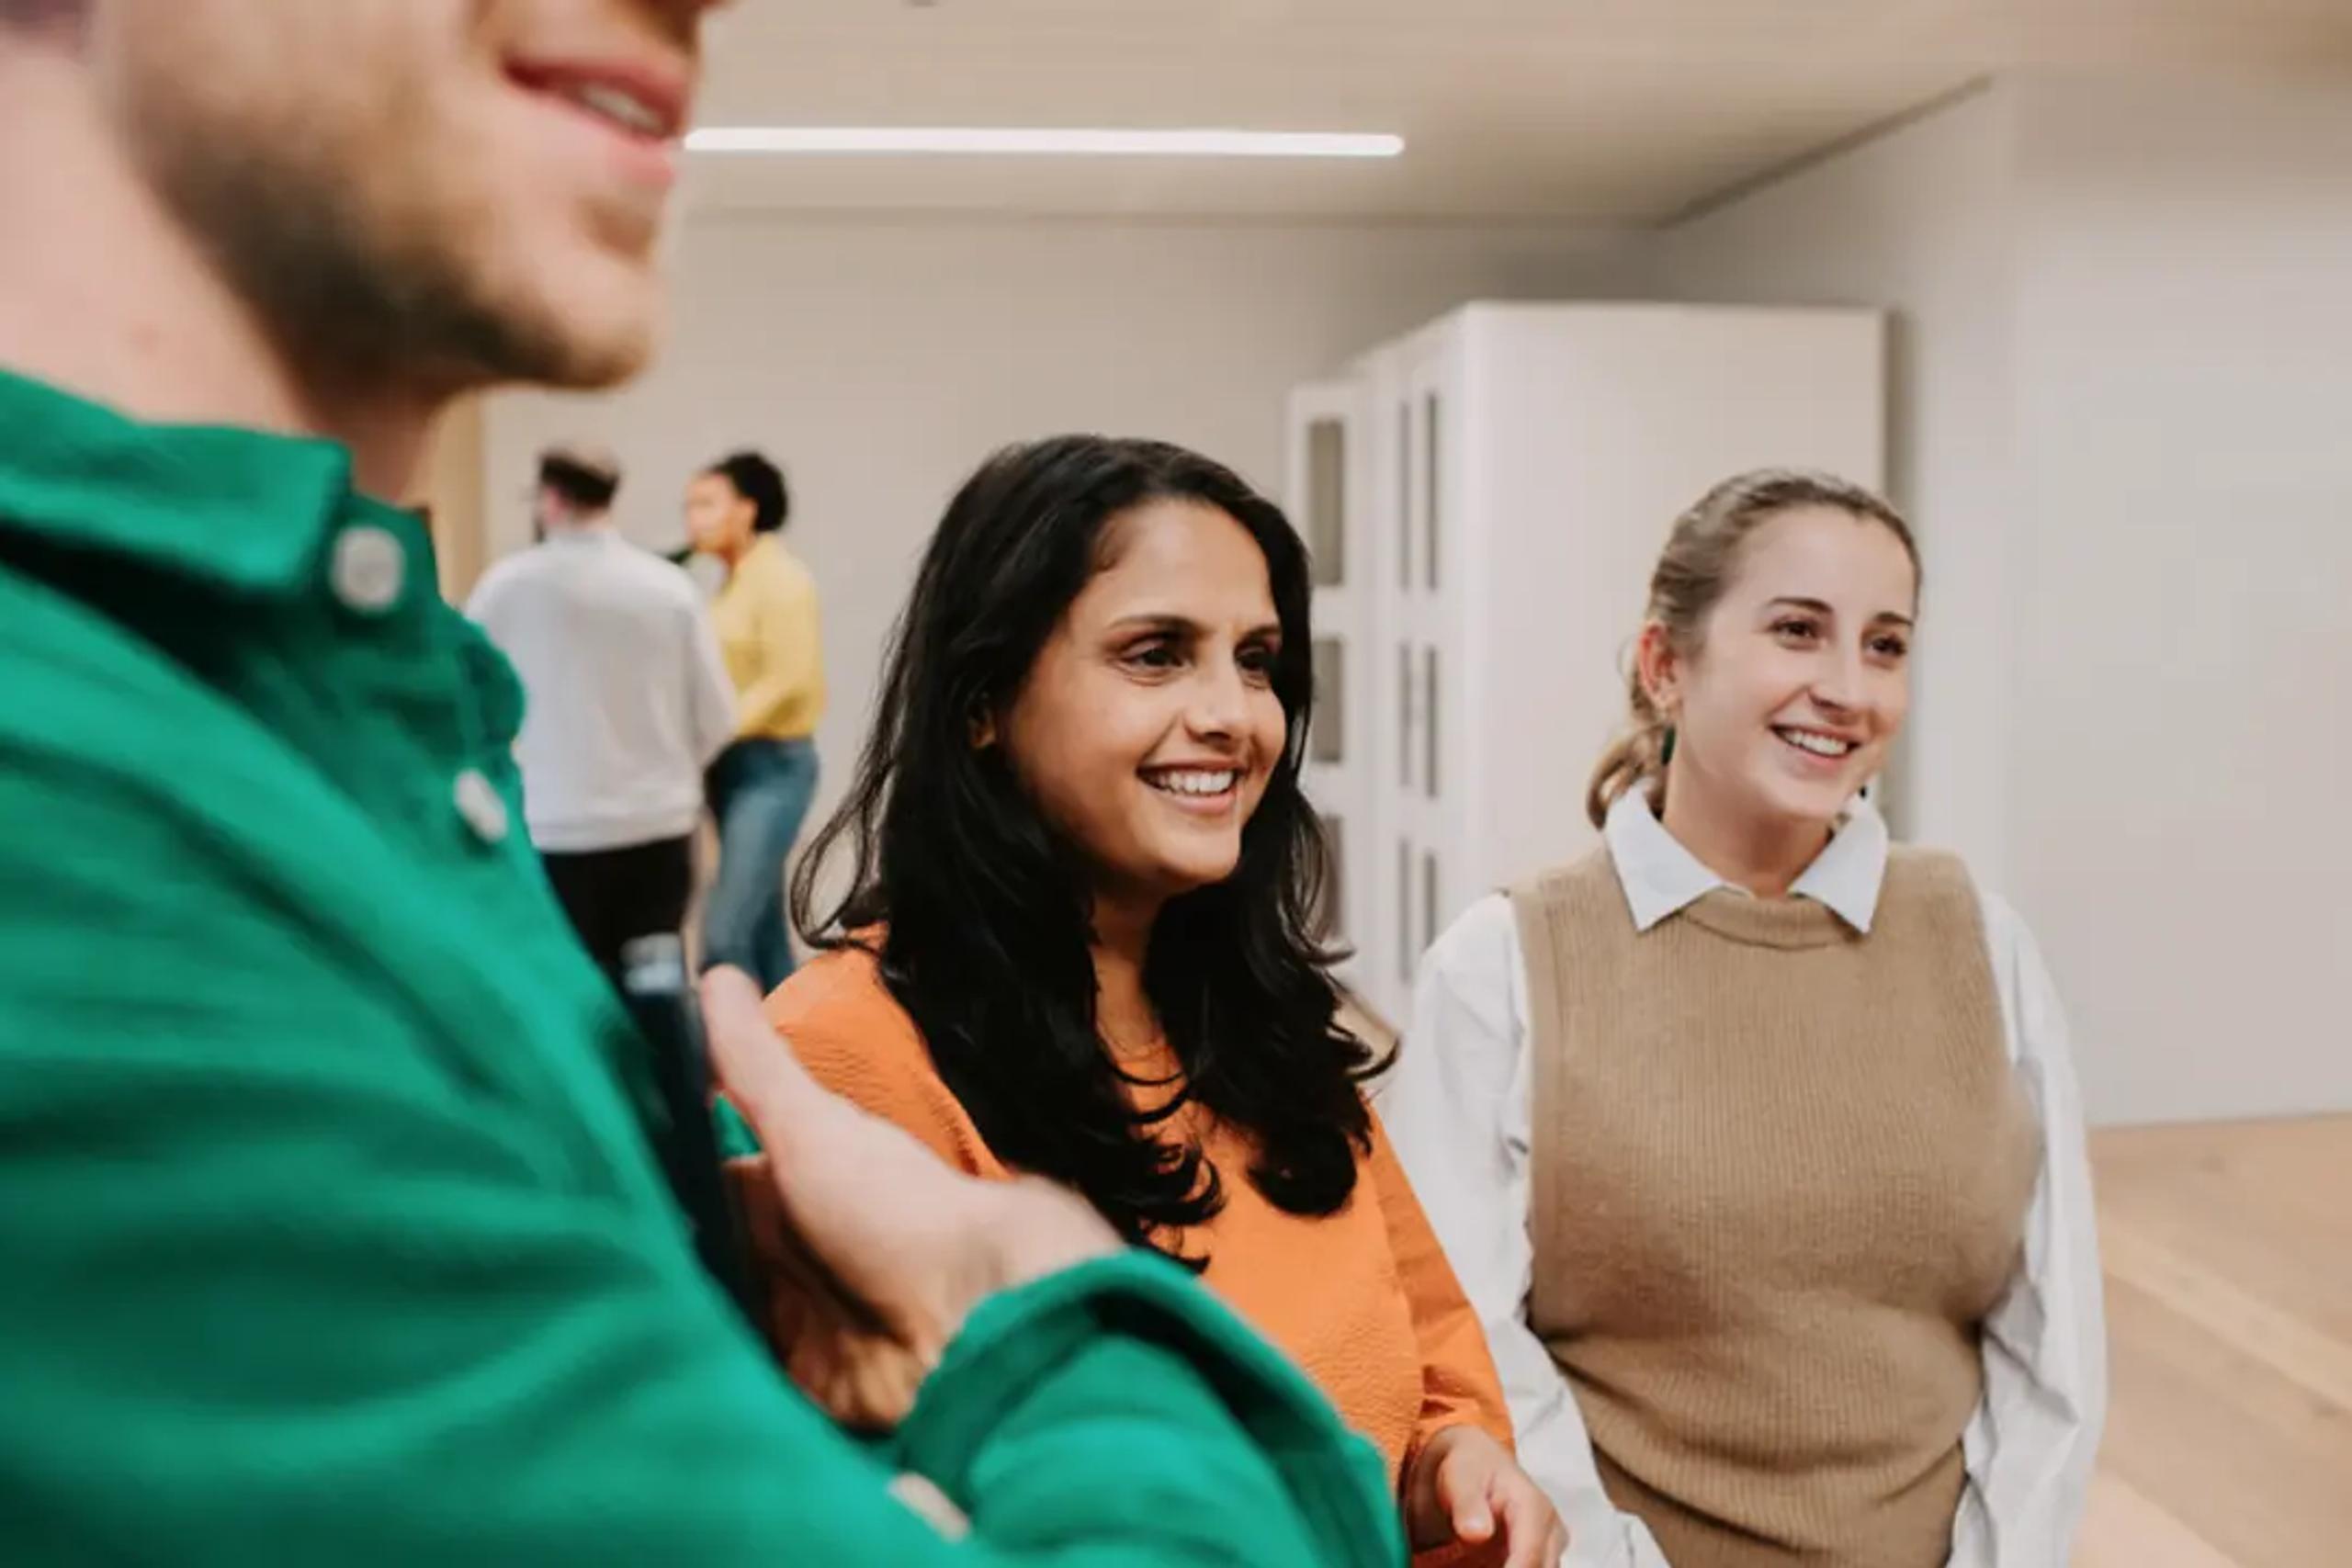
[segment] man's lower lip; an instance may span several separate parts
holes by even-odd
[[[636,133],[556,91],[509,79],[516,88],[594,134],[598,133],[631,181],[666,190],[676,183],[681,144]]]

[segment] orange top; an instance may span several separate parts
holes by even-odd
[[[1379,1447],[1395,1483],[1417,1446],[1443,1427],[1470,1422],[1510,1446],[1510,1418],[1482,1331],[1375,1117],[1371,1151],[1362,1159],[1356,1200],[1333,1216],[1301,1216],[1280,1211],[1246,1179],[1251,1151],[1245,1138],[1194,1103],[1173,1119],[1224,1174],[1225,1206],[1198,1238],[1209,1256],[1204,1282],[1309,1373],[1351,1425]],[[989,1178],[1010,1176],[935,1070],[914,1022],[881,983],[874,957],[860,950],[827,953],[799,970],[769,998],[768,1015],[820,1082],[906,1129],[959,1168]]]

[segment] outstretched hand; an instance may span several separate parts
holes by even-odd
[[[817,1084],[766,1021],[756,984],[740,971],[721,966],[703,977],[701,998],[715,1080],[759,1135],[764,1153],[733,1166],[755,1257],[769,1277],[786,1282],[771,1328],[788,1373],[835,1417],[864,1427],[895,1424],[975,1304],[990,1294],[1120,1249],[1114,1232],[1080,1196],[1044,1180],[987,1181],[953,1170],[910,1134]]]

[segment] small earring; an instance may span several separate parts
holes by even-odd
[[[1676,749],[1677,736],[1677,728],[1670,725],[1666,728],[1661,752],[1661,765],[1670,763]]]

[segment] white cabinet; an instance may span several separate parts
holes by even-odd
[[[1581,803],[1592,764],[1624,715],[1624,660],[1657,554],[1676,515],[1719,479],[1761,465],[1823,468],[1875,487],[1883,484],[1883,319],[1875,311],[1634,305],[1471,304],[1360,358],[1337,378],[1296,390],[1289,407],[1289,505],[1318,563],[1315,612],[1321,688],[1306,784],[1338,850],[1337,935],[1354,950],[1342,977],[1374,1010],[1401,1023],[1419,952],[1480,895],[1578,852],[1593,840]]]
[[[1370,390],[1352,380],[1301,386],[1290,396],[1286,508],[1307,545],[1313,570],[1315,709],[1304,773],[1305,788],[1320,817],[1332,854],[1325,912],[1326,926],[1335,938],[1366,929],[1376,919],[1377,891],[1351,862],[1361,845],[1379,841],[1372,779],[1351,762],[1356,750],[1370,744],[1374,726],[1372,682],[1363,665],[1371,621],[1369,558],[1373,545],[1363,502],[1374,484],[1363,434]]]

